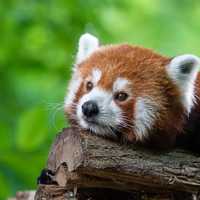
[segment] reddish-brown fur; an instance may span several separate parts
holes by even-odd
[[[131,89],[133,96],[128,102],[119,104],[123,111],[127,113],[127,118],[133,119],[135,99],[138,97],[149,96],[155,101],[159,108],[159,112],[154,127],[152,127],[153,136],[149,139],[148,143],[155,144],[158,146],[168,146],[173,143],[177,135],[183,132],[184,123],[186,118],[185,114],[185,110],[180,101],[180,93],[177,87],[170,79],[167,74],[166,69],[167,65],[172,59],[158,54],[149,49],[123,44],[125,45],[114,45],[102,47],[91,55],[88,59],[79,64],[79,71],[84,80],[89,75],[94,67],[99,68],[102,72],[103,75],[101,79],[98,83],[100,87],[108,91],[111,91],[113,82],[119,77],[124,77],[132,82]],[[77,102],[86,91],[84,88],[84,84],[83,82],[76,95],[75,103]],[[135,140],[134,133],[124,129],[123,132],[129,140]],[[200,74],[197,81],[196,95],[200,97]]]

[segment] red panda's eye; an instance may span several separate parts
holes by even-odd
[[[86,85],[86,87],[87,91],[88,91],[92,90],[93,86],[93,83],[90,81],[88,81]]]
[[[114,99],[118,101],[124,101],[128,98],[128,94],[124,92],[119,92],[114,95]]]

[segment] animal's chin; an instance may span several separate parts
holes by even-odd
[[[87,130],[94,134],[108,137],[112,137],[115,138],[120,136],[118,135],[122,135],[121,134],[118,128],[116,126],[116,128],[114,127],[102,124],[101,124],[97,121],[92,119],[86,120],[87,119],[83,119],[84,126],[82,123],[82,127]]]

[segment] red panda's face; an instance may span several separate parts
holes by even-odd
[[[109,78],[113,70],[105,72],[102,67],[95,67],[89,72],[85,74],[83,73],[79,75],[83,77],[81,85],[82,85],[77,94],[76,105],[76,115],[79,122],[82,127],[90,130],[96,133],[108,135],[108,134],[115,135],[117,129],[129,126],[129,129],[133,124],[128,120],[132,119],[133,112],[129,112],[133,109],[134,100],[131,81],[124,77],[117,76],[112,78]],[[105,79],[110,80],[105,83]],[[84,65],[82,69],[84,70]]]
[[[82,128],[90,130],[97,134],[115,137],[117,132],[121,131],[125,134],[128,140],[143,140],[149,136],[154,128],[164,129],[168,126],[174,127],[174,122],[171,118],[176,118],[191,107],[192,103],[192,99],[185,97],[183,93],[176,83],[176,76],[173,81],[173,74],[175,77],[178,69],[171,69],[170,63],[177,61],[157,54],[148,49],[126,45],[118,45],[102,47],[98,47],[98,41],[93,36],[89,36],[91,40],[89,42],[82,39],[79,44],[79,51],[77,57],[77,61],[69,88],[68,94],[65,103],[65,109],[69,116],[77,121]],[[187,78],[187,71],[183,73],[181,79]],[[180,120],[176,122],[178,127],[183,116],[180,116]],[[189,92],[194,89],[191,86]],[[85,50],[87,55],[83,55]],[[93,50],[90,49],[93,44]],[[192,93],[191,98],[194,98]]]

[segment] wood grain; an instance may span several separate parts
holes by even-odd
[[[149,149],[145,149],[134,145],[130,146],[125,145],[121,145],[115,142],[92,135],[75,128],[68,128],[58,135],[51,149],[47,163],[46,169],[50,170],[53,173],[52,180],[57,185],[40,184],[38,190],[37,194],[49,190],[49,188],[59,191],[62,195],[70,191],[92,188],[96,189],[121,191],[122,192],[134,192],[154,194],[162,194],[165,196],[171,194],[187,193],[197,197],[200,190],[200,157],[191,154],[182,150],[178,149],[168,152],[149,151]]]

